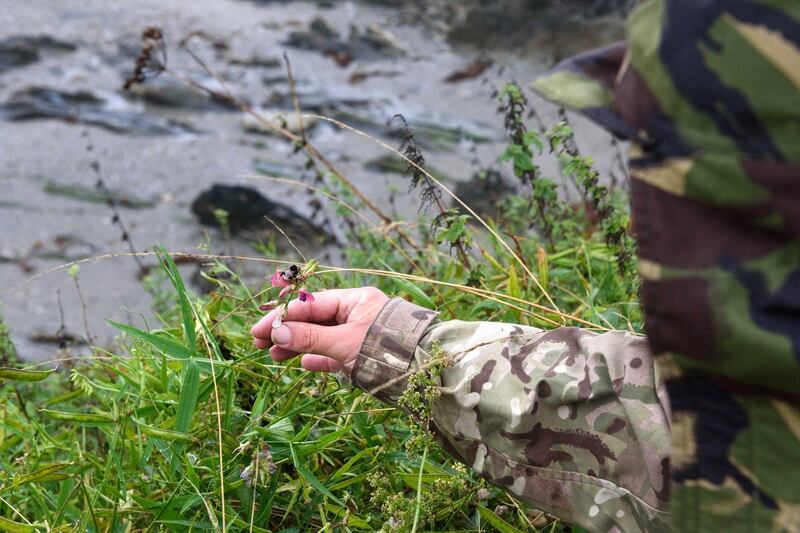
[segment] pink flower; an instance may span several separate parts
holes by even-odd
[[[285,279],[284,275],[280,270],[276,270],[276,271],[271,278],[271,285],[274,287],[286,287],[289,285],[289,281]]]
[[[292,287],[290,286],[286,286],[280,291],[279,295],[279,299],[283,299],[284,297],[292,292]]]
[[[314,298],[313,294],[309,292],[304,289],[300,289],[298,292],[298,299],[301,301],[306,302],[313,302],[315,298]]]
[[[272,301],[259,305],[259,310],[264,311],[270,311],[276,308],[277,306],[277,302],[273,301]]]

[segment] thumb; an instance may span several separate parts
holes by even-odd
[[[324,326],[303,322],[284,322],[282,326],[273,330],[271,336],[273,343],[281,348],[298,353],[312,353],[326,356],[345,364],[355,359],[360,348],[363,338],[359,338],[351,324],[332,326]]]

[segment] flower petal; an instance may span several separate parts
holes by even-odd
[[[313,294],[309,292],[304,289],[300,289],[298,292],[298,297],[300,301],[306,302],[313,302],[315,298],[314,298]]]

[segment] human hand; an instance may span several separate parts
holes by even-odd
[[[338,289],[315,292],[313,301],[291,301],[288,305],[288,312],[280,327],[273,329],[273,323],[280,315],[280,309],[272,310],[251,328],[255,346],[261,350],[270,346],[270,355],[274,361],[282,361],[303,353],[301,364],[305,369],[313,371],[341,371],[351,372],[362,343],[370,326],[389,299],[382,291],[371,286],[353,289]]]

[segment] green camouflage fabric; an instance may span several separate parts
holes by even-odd
[[[627,41],[571,59],[533,84],[540,95],[586,114],[620,136],[631,139],[631,197],[640,257],[647,335],[669,395],[672,410],[671,497],[672,524],[674,531],[800,531],[800,3],[796,0],[644,0],[629,16]]]
[[[386,402],[396,405],[410,374],[423,368],[435,343],[455,362],[441,375],[441,396],[433,407],[433,423],[445,449],[488,480],[538,508],[590,531],[668,531],[669,412],[664,387],[658,379],[646,339],[621,332],[611,332],[600,335],[576,328],[561,328],[550,331],[512,324],[436,320],[436,313],[396,298],[385,306],[368,332],[352,372],[353,383]]]

